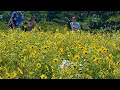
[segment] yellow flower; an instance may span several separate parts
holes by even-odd
[[[72,55],[71,52],[68,52],[67,55],[69,57]]]
[[[36,68],[41,68],[41,64],[39,63],[38,62],[36,66],[38,67]]]
[[[25,49],[23,49],[22,53],[24,53],[28,50]]]
[[[46,64],[46,68],[49,72],[49,69],[47,65]]]
[[[8,71],[6,67],[3,67],[6,73]]]
[[[111,59],[108,57],[105,58],[107,62],[108,61]]]
[[[76,67],[76,65],[71,65],[71,69],[75,69]]]
[[[102,46],[101,49],[104,50],[106,48]]]
[[[19,42],[21,45],[22,41],[22,40],[20,40]]]
[[[105,77],[109,72],[107,69],[104,73]]]
[[[95,46],[95,49],[99,49],[99,46]]]
[[[46,45],[42,47],[44,49],[42,50],[47,50],[48,46],[46,46]]]
[[[94,55],[93,57],[93,61],[98,62],[99,58]]]
[[[36,47],[32,46],[31,45],[30,50],[32,50]]]
[[[86,51],[83,51],[83,54],[86,55],[88,54],[88,51],[84,50]]]
[[[72,46],[69,48],[74,49],[74,47]]]
[[[56,42],[52,44],[54,44],[54,47],[58,45],[57,44]]]
[[[2,36],[5,38],[6,36],[7,35]]]
[[[80,46],[80,49],[83,50],[85,48],[82,46]]]
[[[16,77],[17,75],[16,71],[13,71],[10,76],[12,78]]]
[[[1,79],[2,79],[1,75],[0,78]]]
[[[40,77],[42,78],[40,79],[47,79],[47,76],[44,74],[43,73]]]
[[[25,62],[27,58],[25,57],[23,57],[22,60],[23,61]]]
[[[53,72],[52,77],[51,79],[55,79],[55,72],[54,74]]]
[[[14,78],[15,76],[16,78],[17,74],[14,70],[13,75]]]
[[[101,49],[104,51],[108,51],[106,52],[110,51],[106,48]]]
[[[32,31],[37,31],[37,28],[33,28]]]
[[[73,58],[73,60],[78,60],[79,59],[79,55],[74,55]]]
[[[5,52],[7,49],[8,51],[7,47],[4,47]]]
[[[25,64],[23,63],[21,63],[21,67],[25,67]]]
[[[113,56],[112,54],[109,54],[109,55],[110,60]]]
[[[6,73],[6,77],[9,78],[10,78],[10,75],[7,71]]]
[[[23,74],[22,70],[18,67],[18,72],[21,74]]]
[[[57,64],[58,63],[58,59],[56,57],[54,60],[54,64]]]
[[[96,55],[95,55],[92,57],[93,61],[96,57]]]
[[[47,44],[51,45],[52,44],[51,40],[48,39],[47,42]]]
[[[11,76],[10,75],[7,71],[6,74],[7,76]]]
[[[35,72],[29,72],[30,76],[31,75]]]
[[[103,50],[101,50],[97,51],[101,54],[103,53]]]
[[[59,49],[62,54],[63,52],[63,48],[61,48]]]
[[[36,51],[34,51],[30,53],[29,57],[32,58],[35,56]]]
[[[105,77],[104,73],[102,76],[103,80]]]
[[[116,73],[116,69],[114,69],[113,72],[114,76]]]
[[[116,65],[119,65],[120,63],[118,62],[117,61]]]
[[[69,29],[66,27],[64,27],[64,30],[67,31]]]
[[[106,49],[107,53],[109,50],[110,49]]]

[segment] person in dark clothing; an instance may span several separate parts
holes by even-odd
[[[36,25],[36,19],[33,15],[31,18],[32,19],[28,21],[28,25],[25,29],[25,31],[31,31]]]
[[[17,11],[13,12],[9,21],[8,26],[8,27],[13,29],[17,28],[21,28],[22,25],[21,24],[24,19],[24,15],[20,12],[22,11]]]

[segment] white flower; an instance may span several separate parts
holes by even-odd
[[[78,69],[81,71],[82,71],[82,68]]]
[[[84,65],[80,64],[78,65],[81,67]]]
[[[86,59],[83,60],[86,61]]]
[[[60,68],[64,68],[68,66],[69,66],[68,61],[69,60],[63,60],[62,65],[61,63]]]

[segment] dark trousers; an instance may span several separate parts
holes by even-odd
[[[10,28],[14,29],[13,28],[12,24],[11,23]]]

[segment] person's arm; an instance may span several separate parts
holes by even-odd
[[[14,21],[13,21],[16,15],[15,11],[14,13],[13,11],[10,21],[14,30],[15,26]]]
[[[72,22],[70,24],[71,29],[74,30],[74,28]]]
[[[36,25],[36,21],[33,21],[34,28]]]
[[[70,26],[72,30],[72,22],[70,22]]]
[[[28,27],[31,28],[32,28],[32,24],[31,26],[30,22],[28,22]]]
[[[78,24],[78,30],[80,30],[81,29],[80,24],[79,22]]]
[[[70,25],[73,32],[76,28],[73,26],[73,22],[70,23]]]
[[[15,27],[14,22],[12,18],[11,17],[10,21],[14,30]]]

